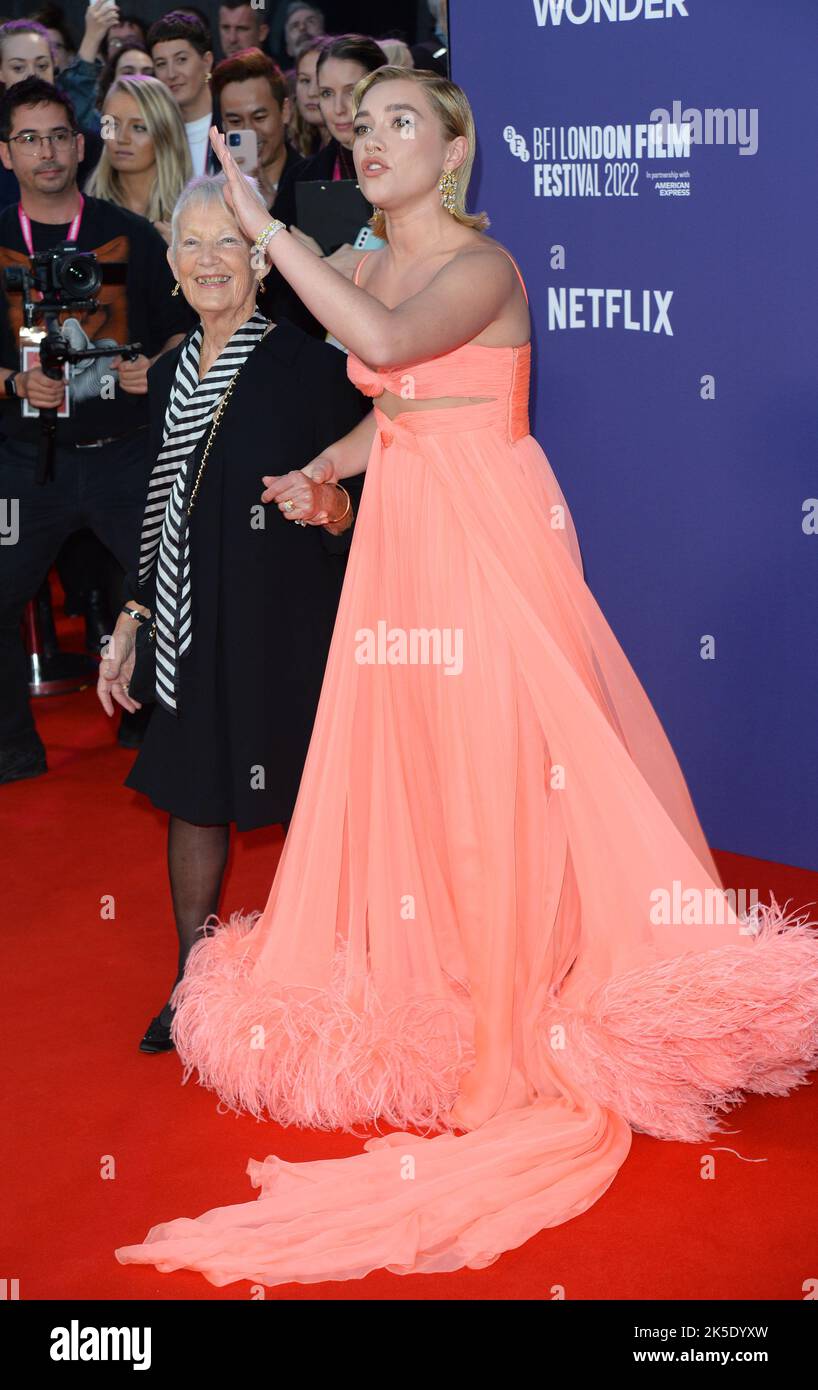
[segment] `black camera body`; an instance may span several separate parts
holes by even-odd
[[[30,258],[30,267],[12,266],[4,269],[4,287],[8,290],[23,292],[27,307],[31,302],[31,290],[37,291],[43,298],[34,302],[40,312],[59,312],[68,308],[93,305],[94,297],[102,285],[102,273],[93,252],[78,251],[72,242],[64,242],[43,252],[33,254]]]

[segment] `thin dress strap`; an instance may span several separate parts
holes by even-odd
[[[364,254],[356,265],[353,277],[353,283],[357,285],[359,272],[362,265],[368,256],[372,254],[372,250],[364,253]]]
[[[528,296],[525,284],[522,275],[516,262],[509,252],[504,247],[500,246],[500,248],[503,252],[511,260],[517,274],[526,299],[526,303],[528,304]]]

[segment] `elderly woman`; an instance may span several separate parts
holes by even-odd
[[[368,405],[347,379],[345,355],[285,321],[270,323],[256,305],[267,258],[256,255],[225,200],[223,175],[196,178],[185,187],[174,210],[168,256],[178,284],[200,321],[180,346],[159,359],[148,375],[151,416],[149,448],[152,463],[137,567],[127,578],[127,599],[99,674],[98,693],[105,710],[142,708],[129,692],[138,622],[155,622],[155,704],[140,752],[125,783],[169,813],[168,862],[179,949],[177,981],[198,929],[218,905],[232,822],[242,831],[290,820],[320,692],[362,476],[342,486],[313,482],[307,465],[341,435],[367,429]],[[145,1052],[170,1050],[170,1002],[152,1021],[140,1045]]]

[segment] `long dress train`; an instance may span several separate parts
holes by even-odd
[[[467,345],[408,369],[374,371],[350,354],[349,376],[366,393],[483,398],[478,403],[376,415],[378,423],[310,747],[290,828],[265,910],[210,926],[194,947],[175,997],[174,1037],[187,1080],[193,1072],[231,1108],[289,1125],[348,1130],[379,1120],[397,1128],[348,1158],[289,1164],[273,1154],[246,1164],[257,1199],[153,1225],[143,1243],[117,1249],[119,1262],[199,1270],[216,1286],[243,1278],[264,1284],[358,1278],[379,1267],[401,1274],[484,1267],[540,1230],[582,1213],[606,1191],[627,1155],[633,1130],[665,1139],[702,1140],[724,1128],[720,1115],[750,1091],[784,1095],[818,1065],[818,937],[813,924],[774,905],[736,913],[724,893],[677,760],[648,698],[585,582],[572,518],[550,465],[527,425],[530,349]],[[472,1066],[482,1123],[457,1135],[447,1114]]]

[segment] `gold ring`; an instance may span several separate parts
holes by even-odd
[[[288,511],[292,511],[294,507],[294,502],[290,499],[284,502],[283,508]]]

